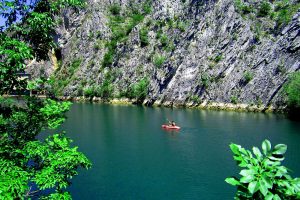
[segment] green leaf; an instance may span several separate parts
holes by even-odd
[[[267,195],[268,191],[268,189],[265,182],[261,180],[259,182],[260,186],[259,189],[261,193],[265,196]]]
[[[257,147],[253,147],[253,149],[252,149],[255,156],[259,159],[263,158],[262,157],[262,155],[260,151]]]
[[[265,200],[272,200],[274,196],[270,191],[267,195],[266,197],[265,195]]]
[[[252,175],[255,173],[253,170],[249,170],[246,169],[242,170],[241,171],[239,174],[243,176],[247,176]]]
[[[273,151],[272,154],[281,155],[282,155],[286,152],[287,148],[287,145],[283,144],[279,144],[275,146]]]
[[[240,146],[236,144],[232,143],[229,145],[231,150],[234,154],[240,154]]]
[[[248,186],[248,189],[251,194],[253,194],[257,191],[258,191],[260,185],[259,184],[257,181],[252,181],[254,182],[250,182]]]
[[[282,177],[282,176],[287,174],[288,173],[286,167],[282,166],[278,166],[280,167],[277,167],[277,170],[275,174],[276,177]]]
[[[234,185],[232,186],[240,185],[240,182],[234,178],[226,178],[225,181],[226,182],[229,184]]]
[[[254,180],[254,176],[253,175],[249,175],[247,176],[243,176],[240,180],[241,183],[249,183]]]
[[[270,141],[266,139],[267,140],[264,140],[262,144],[262,148],[264,155],[267,155],[270,151],[271,149],[271,145]]]
[[[273,200],[281,200],[281,199],[276,193],[273,198]]]
[[[264,175],[262,176],[262,180],[268,189],[271,189],[273,186],[273,182],[272,181],[268,176]]]

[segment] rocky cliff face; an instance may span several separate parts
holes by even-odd
[[[57,40],[61,52],[56,54],[61,62],[54,75],[55,88],[63,95],[72,96],[80,96],[84,95],[108,97],[133,97],[129,93],[139,86],[147,88],[147,92],[144,103],[151,104],[175,105],[198,104],[205,102],[227,102],[278,106],[282,101],[281,90],[289,75],[300,69],[300,12],[295,11],[290,22],[281,24],[269,13],[264,13],[259,0],[248,1],[216,0],[185,0],[134,1],[126,0],[94,0],[89,2],[86,8],[78,12],[67,10],[63,12],[63,16],[58,18],[60,25],[57,29]],[[269,4],[274,15],[277,9],[274,4]]]

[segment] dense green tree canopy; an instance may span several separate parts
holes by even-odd
[[[287,83],[286,91],[288,98],[288,105],[292,108],[300,109],[300,72],[295,72],[292,76],[288,84]]]
[[[70,183],[71,178],[76,174],[79,167],[89,168],[91,164],[84,154],[77,151],[77,147],[71,147],[72,140],[66,137],[64,133],[54,134],[48,137],[43,141],[37,139],[38,134],[43,130],[57,128],[65,119],[64,113],[69,109],[71,103],[65,102],[59,102],[49,99],[42,100],[36,97],[25,97],[18,99],[3,97],[4,94],[26,89],[29,85],[27,80],[18,78],[18,73],[24,72],[27,63],[32,59],[41,60],[47,59],[47,53],[56,46],[53,40],[55,21],[54,16],[67,7],[77,8],[85,4],[80,0],[37,0],[33,1],[19,0],[5,0],[0,3],[0,14],[6,19],[6,23],[5,27],[1,27],[0,34],[0,137],[0,199],[27,199],[33,197],[52,199],[71,199],[70,194],[64,190]]]

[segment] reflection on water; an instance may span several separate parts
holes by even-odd
[[[286,119],[280,115],[253,113],[244,113],[217,111],[209,111],[185,109],[152,108],[133,106],[124,106],[93,104],[74,104],[63,127],[78,146],[80,150],[87,154],[93,163],[93,168],[88,171],[83,171],[75,179],[70,189],[74,199],[233,199],[235,189],[224,182],[225,177],[237,174],[238,170],[233,159],[228,145],[232,142],[240,144],[245,147],[260,146],[262,141],[267,138],[274,144],[279,143],[284,143],[288,145],[285,165],[294,170],[294,176],[300,176],[300,159],[297,151],[300,138],[300,124]],[[160,127],[168,120],[173,120],[182,128],[178,131],[167,131]]]

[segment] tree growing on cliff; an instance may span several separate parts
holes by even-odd
[[[53,40],[55,22],[54,17],[60,10],[66,7],[76,7],[84,5],[80,0],[60,0],[54,1],[38,0],[29,2],[25,0],[6,0],[1,2],[0,10],[2,15],[6,20],[6,25],[0,31],[0,115],[0,199],[26,199],[43,197],[49,199],[69,199],[72,197],[65,190],[73,176],[77,174],[77,169],[80,167],[88,168],[92,165],[85,155],[77,151],[77,147],[70,147],[72,140],[66,137],[64,133],[60,133],[49,136],[43,142],[37,139],[38,134],[43,130],[48,129],[55,129],[65,120],[64,113],[69,109],[70,103],[66,102],[61,103],[50,99],[42,100],[36,97],[25,97],[20,100],[1,97],[5,94],[26,89],[29,85],[28,80],[19,78],[17,74],[24,72],[27,62],[32,59],[41,60],[47,59],[47,54],[50,49],[55,47]]]
[[[286,87],[285,90],[287,94],[288,100],[288,106],[292,108],[299,109],[300,109],[300,72],[295,72],[291,77],[291,78]]]
[[[300,72],[296,72],[291,75],[289,80],[285,86],[284,89],[287,99],[286,98],[287,108],[288,114],[290,118],[296,120],[300,120],[300,115],[299,117],[300,109]]]

